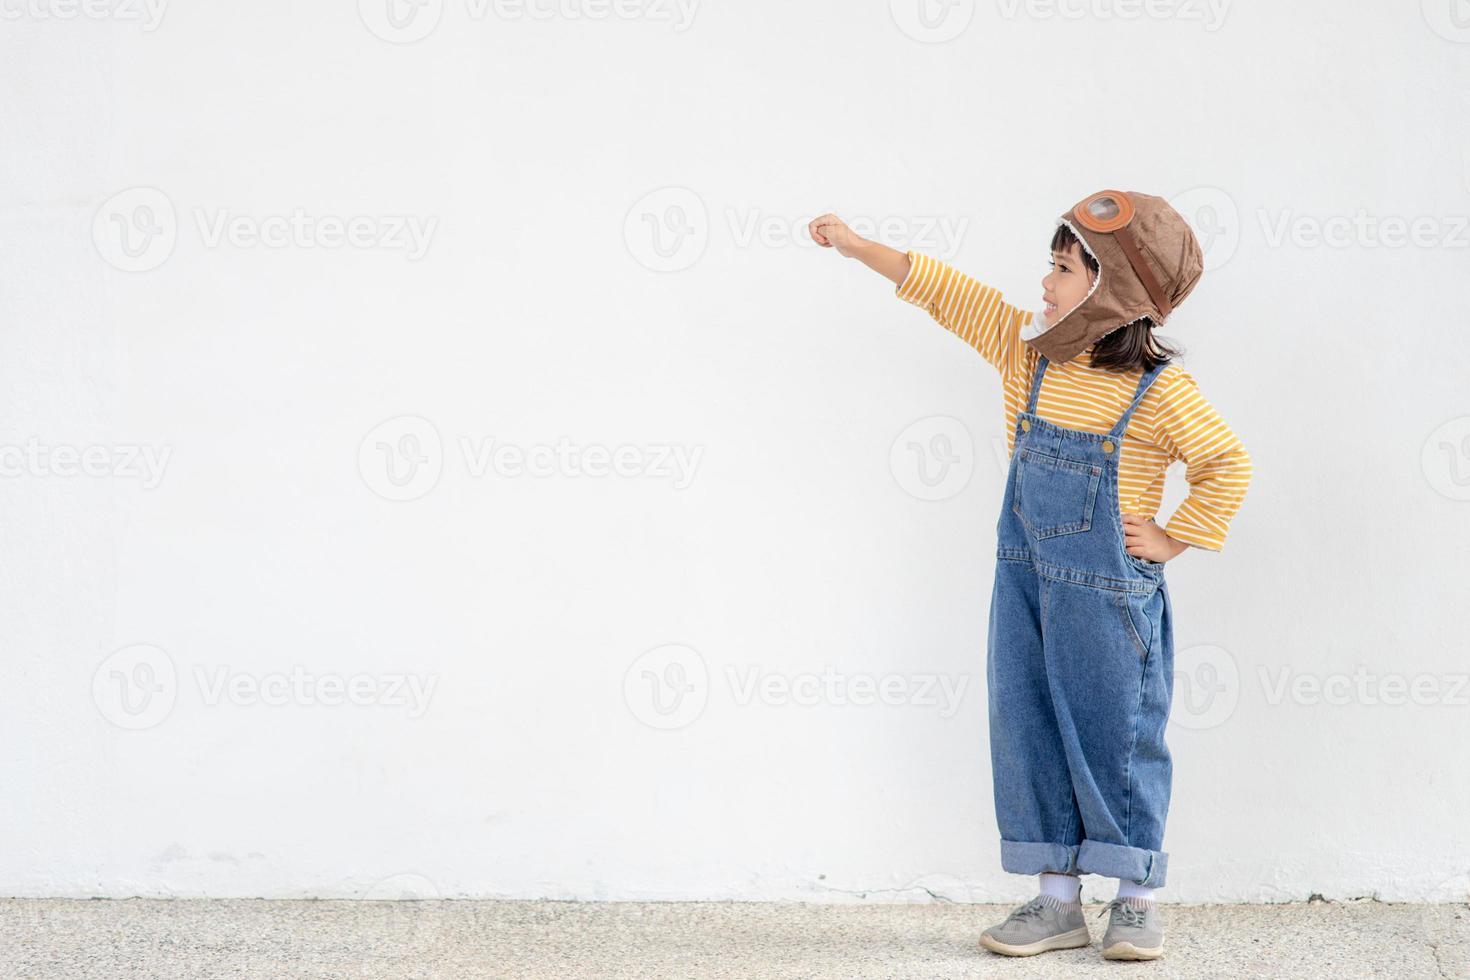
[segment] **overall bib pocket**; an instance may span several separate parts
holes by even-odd
[[[1022,449],[1017,460],[1012,510],[1035,538],[1088,531],[1091,525],[1094,504],[1102,473],[1102,466],[1049,455],[1032,450]]]

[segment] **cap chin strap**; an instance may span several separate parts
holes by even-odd
[[[1172,310],[1172,305],[1149,268],[1128,227],[1121,227],[1111,233],[1126,255],[1132,267],[1160,312],[1160,320],[1167,318]]]

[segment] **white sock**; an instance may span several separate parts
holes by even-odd
[[[1078,902],[1081,884],[1079,876],[1059,873],[1041,873],[1039,877],[1040,881],[1040,894],[1056,898],[1062,902],[1069,903]]]
[[[1117,898],[1152,901],[1155,889],[1142,886],[1132,881],[1120,878],[1117,894]]]

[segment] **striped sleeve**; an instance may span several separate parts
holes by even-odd
[[[1241,506],[1252,475],[1252,462],[1242,443],[1203,395],[1191,375],[1181,369],[1163,391],[1154,440],[1172,456],[1185,462],[1190,493],[1170,517],[1164,531],[1171,537],[1202,549],[1222,551],[1229,523]]]
[[[1033,315],[1005,302],[998,290],[972,279],[942,261],[912,250],[906,253],[911,263],[908,275],[894,290],[898,298],[927,310],[934,320],[972,346],[1005,376],[1025,368],[1025,353],[1019,330]]]

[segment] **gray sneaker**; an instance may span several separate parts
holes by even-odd
[[[1091,939],[1080,902],[1066,903],[1052,896],[1039,895],[1012,912],[1004,922],[986,929],[980,937],[980,944],[990,951],[1011,956],[1029,956],[1051,950],[1075,948],[1090,945]]]
[[[1159,958],[1163,952],[1163,926],[1160,912],[1154,902],[1114,898],[1098,913],[1111,912],[1102,945],[1103,958],[1119,960],[1149,960]]]

